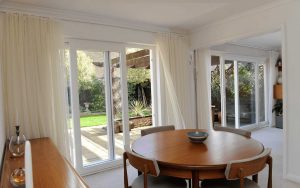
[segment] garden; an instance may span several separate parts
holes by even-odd
[[[104,68],[103,63],[99,63],[99,61],[103,60],[103,53],[94,54],[83,51],[77,51],[78,79],[79,98],[80,110],[80,123],[81,127],[89,127],[101,125],[105,127],[107,123],[105,97],[105,87]],[[128,68],[127,76],[128,94],[128,100],[130,123],[134,122],[136,124],[152,124],[152,121],[146,120],[148,121],[142,120],[138,122],[134,119],[145,118],[152,119],[151,98],[150,68],[145,67],[141,67],[137,68]],[[120,66],[117,65],[119,62],[116,56],[115,58],[115,62],[113,58],[111,67],[112,77],[112,88],[113,112],[113,117],[115,124],[122,121],[122,110],[121,112],[122,102],[120,91],[121,86],[120,79]]]

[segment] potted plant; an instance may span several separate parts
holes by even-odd
[[[272,112],[275,112],[275,127],[277,128],[281,128],[282,130],[283,126],[283,108],[282,104],[283,105],[281,100],[278,100],[274,106],[273,107]]]

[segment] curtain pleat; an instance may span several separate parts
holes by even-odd
[[[165,113],[167,117],[166,120],[166,124],[174,124],[177,129],[194,128],[196,127],[195,118],[196,120],[195,114],[194,97],[193,99],[194,85],[192,84],[193,72],[192,66],[190,63],[189,50],[189,46],[187,41],[185,37],[179,36],[175,34],[169,33],[164,33],[162,34],[158,34],[156,38],[159,55],[159,62],[162,68],[162,72],[164,77],[165,87],[166,111]]]
[[[14,126],[19,123],[22,131],[28,139],[46,137],[50,137],[63,155],[70,159],[71,153],[69,145],[67,121],[66,79],[65,74],[65,69],[63,61],[63,35],[59,23],[50,19],[20,14],[4,13],[0,15],[3,20],[2,34],[3,38],[1,43],[2,47],[1,65],[2,67],[3,93],[5,116],[6,129],[9,137],[14,134]]]

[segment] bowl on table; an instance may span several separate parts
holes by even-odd
[[[196,131],[192,131],[194,132],[188,132],[187,135],[191,142],[196,143],[202,143],[203,141],[207,139],[208,135],[208,133],[206,132]]]

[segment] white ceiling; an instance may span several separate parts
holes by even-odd
[[[231,42],[229,43],[234,44],[247,47],[252,47],[260,49],[269,50],[280,51],[281,49],[281,32],[279,31],[277,32],[269,33],[257,36],[247,38]]]
[[[26,4],[42,7],[79,12],[82,13],[101,16],[108,18],[121,20],[138,24],[150,24],[148,25],[167,27],[173,29],[179,29],[190,30],[195,28],[220,19],[244,12],[262,5],[281,0],[2,0],[2,2],[10,2]]]

